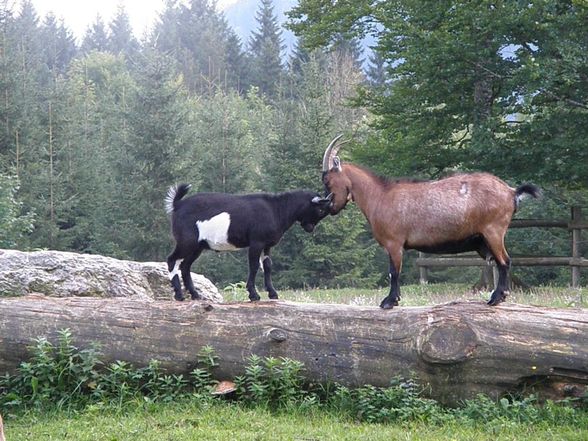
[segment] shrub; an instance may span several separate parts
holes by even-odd
[[[297,403],[302,403],[307,393],[303,390],[304,380],[302,373],[304,365],[300,362],[286,358],[277,359],[272,357],[262,358],[256,355],[251,355],[245,370],[245,374],[236,378],[237,392],[240,399],[247,403],[267,406],[273,409],[282,408],[288,408]]]
[[[330,407],[339,412],[343,412],[360,421],[385,423],[414,420],[426,420],[431,421],[443,418],[445,414],[442,408],[436,401],[421,397],[422,391],[414,381],[397,378],[392,381],[390,388],[380,388],[372,386],[366,386],[355,389],[339,386],[331,398]]]
[[[59,407],[70,404],[75,401],[83,400],[98,380],[99,354],[97,347],[81,350],[73,346],[71,332],[67,329],[59,331],[57,347],[44,337],[36,338],[31,348],[32,356],[30,361],[21,363],[15,376],[7,375],[0,380],[0,390],[7,393],[0,393],[0,405],[5,406],[32,405],[40,405],[46,403],[55,403]]]
[[[236,378],[238,400],[250,406],[262,406],[273,410],[306,410],[320,407],[341,416],[364,422],[377,423],[401,423],[415,420],[435,424],[453,421],[461,424],[548,423],[553,425],[585,423],[588,418],[586,411],[581,409],[587,400],[581,399],[574,402],[578,407],[548,401],[540,405],[534,396],[523,398],[505,397],[497,401],[481,395],[455,409],[444,408],[435,401],[424,397],[422,388],[415,381],[395,378],[387,388],[369,386],[353,389],[336,384],[312,385],[306,383],[303,375],[304,364],[287,358],[261,357],[253,355],[248,358],[244,374]],[[53,407],[99,405],[104,403],[121,407],[128,402],[170,402],[189,396],[202,402],[213,399],[210,390],[216,383],[212,374],[219,360],[211,346],[205,346],[197,353],[197,366],[187,377],[165,373],[158,361],[151,361],[148,366],[138,369],[123,361],[117,361],[105,366],[100,360],[100,352],[96,346],[81,351],[73,345],[71,332],[67,329],[59,332],[58,341],[55,346],[45,338],[36,338],[31,348],[32,355],[29,361],[21,363],[15,375],[0,376],[0,414],[6,408]]]

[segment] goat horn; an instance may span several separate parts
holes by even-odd
[[[341,144],[335,145],[339,139],[344,135],[340,134],[333,139],[325,151],[323,158],[323,164],[322,171],[325,172],[329,171],[332,167],[332,160],[333,156],[335,156],[339,149]],[[335,147],[336,149],[334,155],[332,152]]]

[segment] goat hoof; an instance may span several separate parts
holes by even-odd
[[[250,301],[255,302],[255,301],[259,301],[260,300],[260,296],[258,294],[252,295],[250,293],[249,297]]]
[[[381,302],[380,307],[383,309],[391,309],[395,306],[398,306],[399,304],[399,300],[398,298],[390,299],[386,298]]]
[[[492,294],[491,299],[486,303],[490,306],[496,306],[501,303],[505,301],[506,297],[506,293],[502,292],[500,293],[496,293],[496,292]]]
[[[177,301],[184,301],[184,297],[182,296],[175,295],[174,298]]]
[[[191,294],[191,300],[200,300],[203,298],[198,294]]]
[[[277,292],[273,292],[275,293],[269,293],[268,297],[270,298],[268,299],[274,299],[272,300],[278,299],[278,295]]]
[[[391,300],[387,298],[386,298],[381,302],[380,307],[380,308],[385,309],[391,309],[395,306],[398,306],[399,304],[398,299],[393,299]]]

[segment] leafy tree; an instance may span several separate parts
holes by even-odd
[[[575,140],[586,139],[586,125],[579,122],[586,117],[586,80],[588,28],[584,25],[588,12],[586,2],[551,0],[530,3],[510,2],[461,2],[453,0],[426,2],[407,0],[340,2],[302,0],[290,15],[292,28],[314,46],[331,44],[341,32],[348,37],[370,34],[378,38],[377,51],[384,57],[391,82],[385,90],[366,88],[358,102],[366,105],[379,117],[374,126],[382,132],[382,143],[365,147],[381,151],[388,159],[388,170],[437,175],[453,168],[490,170],[505,176],[584,186],[588,183],[587,169],[578,166],[586,156],[586,149]]]

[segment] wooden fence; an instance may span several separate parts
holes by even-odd
[[[582,212],[580,207],[572,207],[570,221],[562,220],[558,221],[529,219],[516,219],[511,222],[510,228],[526,228],[530,227],[549,228],[563,228],[571,231],[571,256],[567,257],[543,256],[523,257],[511,256],[511,266],[571,266],[571,287],[580,287],[580,271],[582,267],[588,268],[588,259],[581,257],[581,235],[583,229],[588,229],[588,220],[582,219]],[[420,283],[428,283],[428,268],[443,268],[459,266],[475,266],[484,267],[492,270],[494,280],[496,284],[497,274],[495,263],[481,259],[478,255],[446,256],[427,257],[424,253],[419,253],[416,263],[419,268]]]

